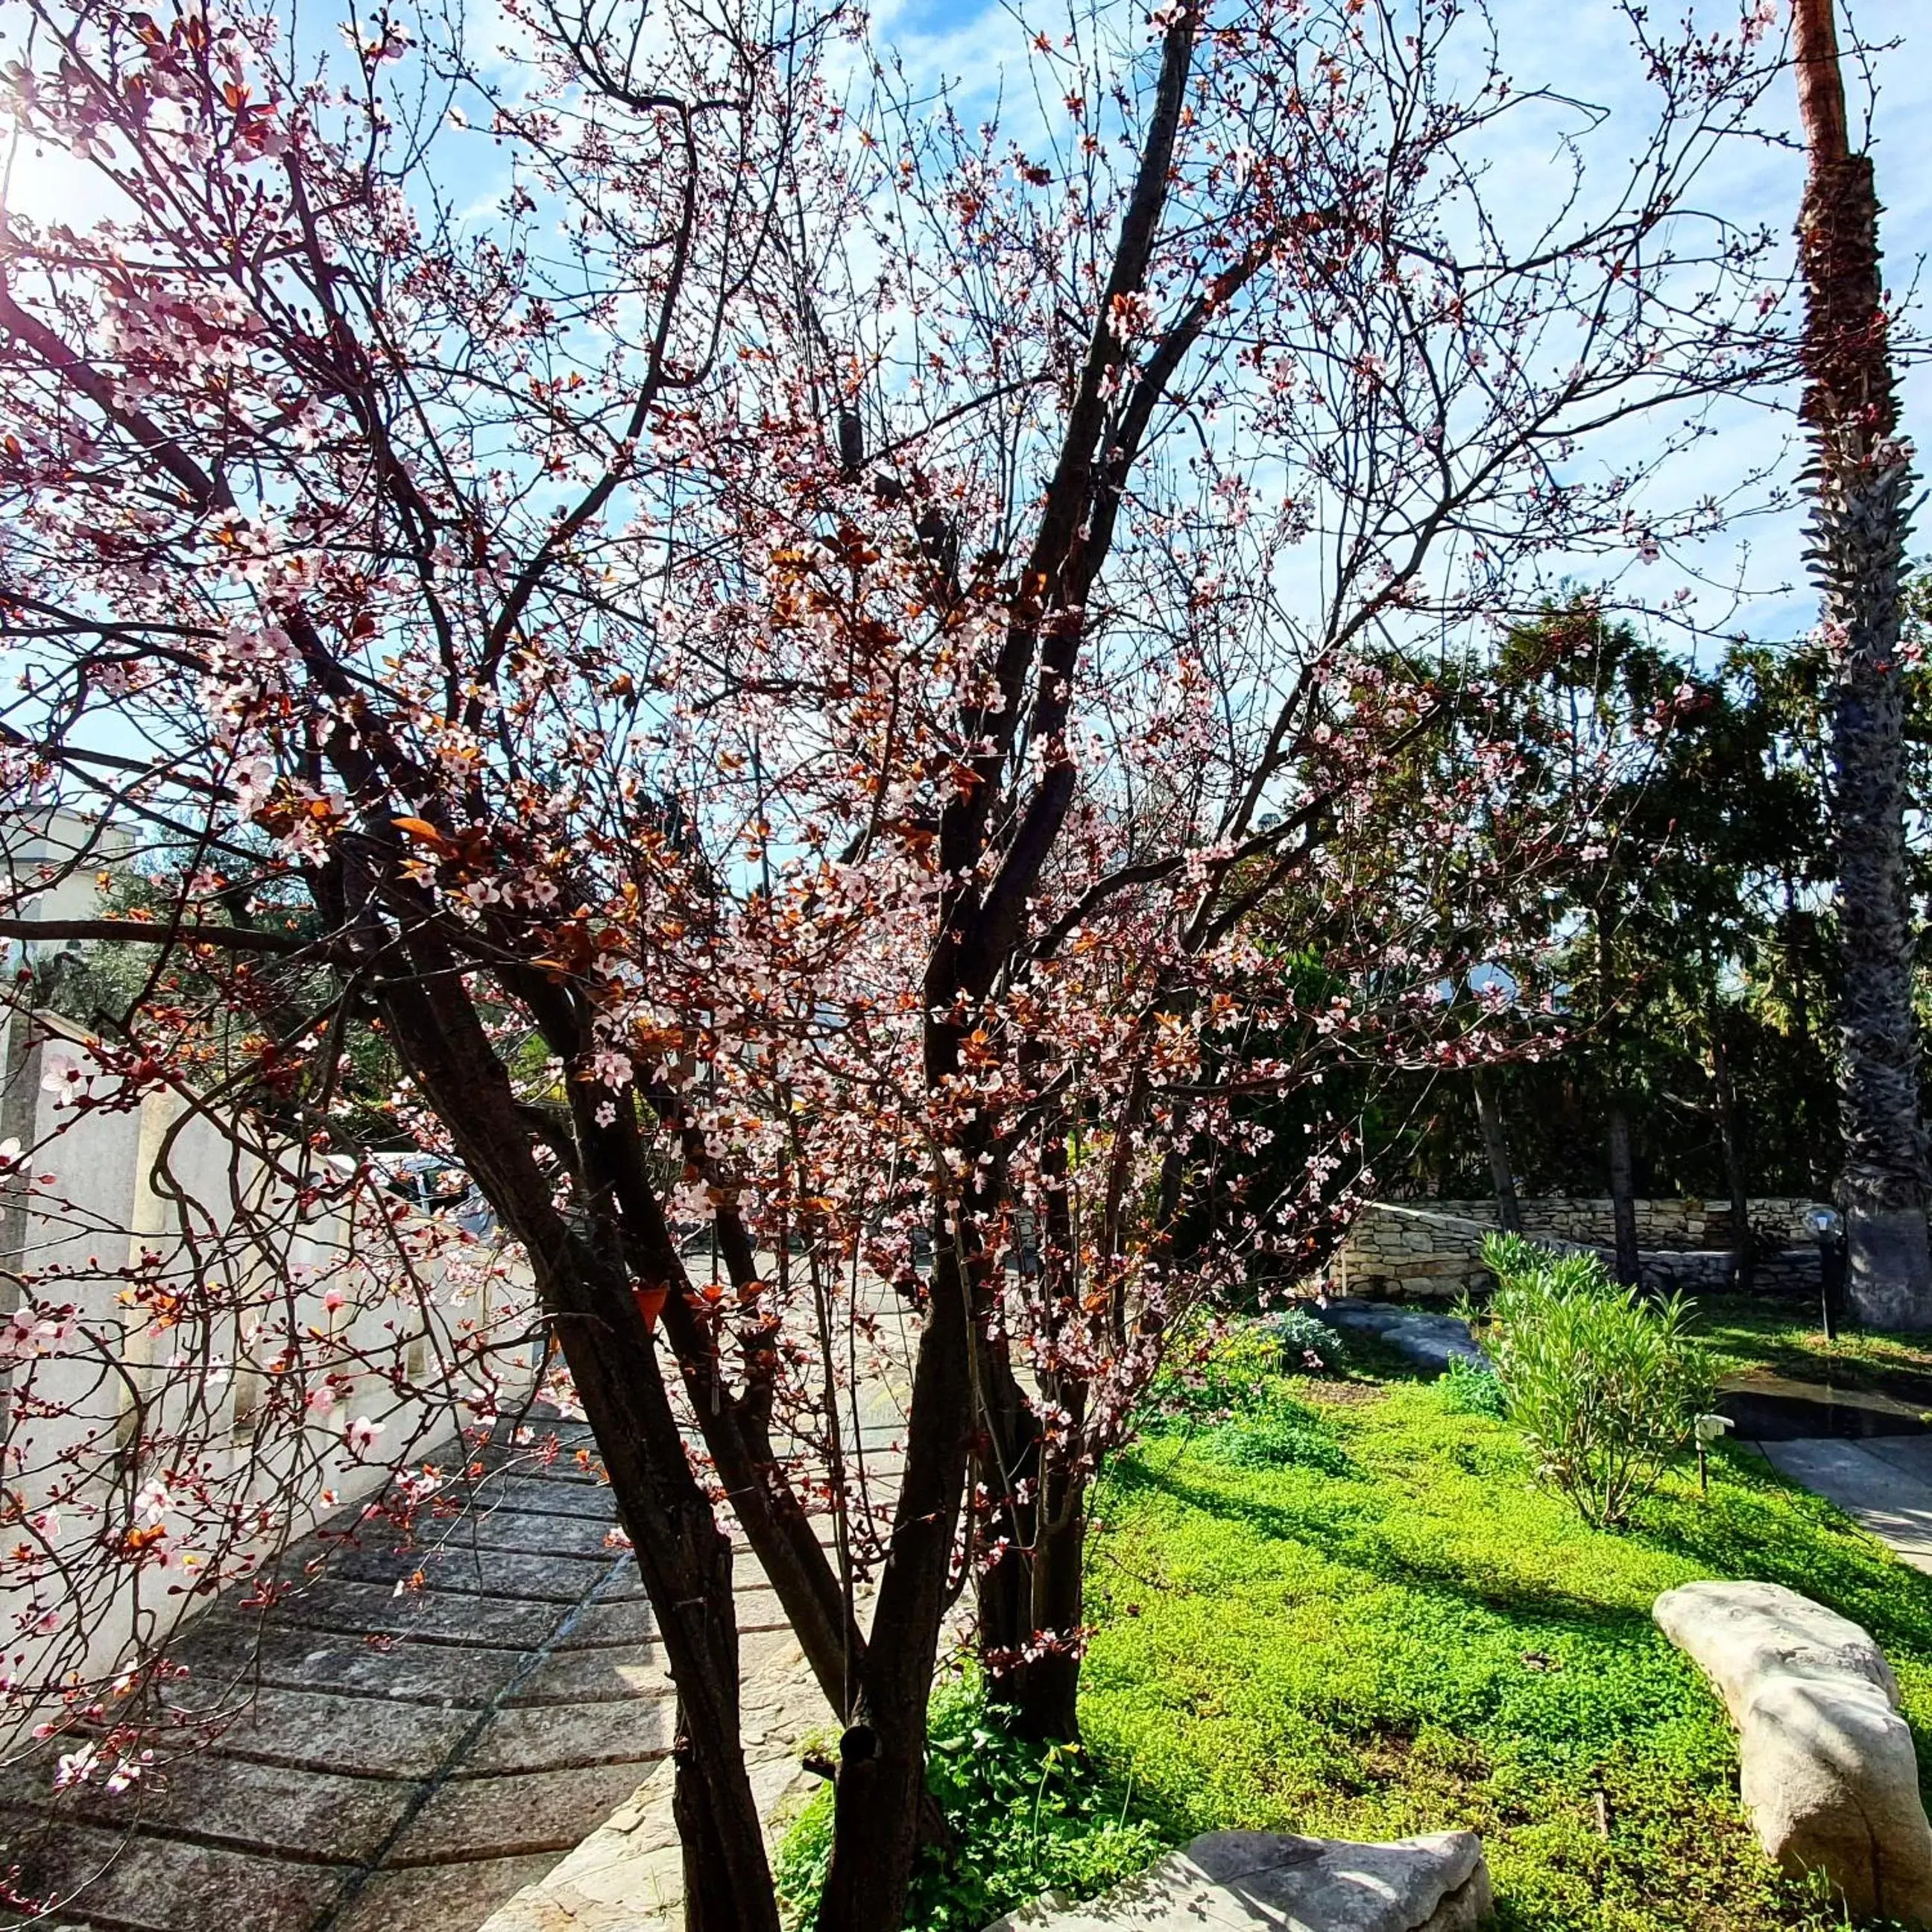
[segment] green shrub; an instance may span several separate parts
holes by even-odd
[[[1346,1352],[1340,1335],[1307,1310],[1297,1306],[1269,1316],[1261,1325],[1278,1343],[1281,1354],[1280,1366],[1288,1372],[1336,1373],[1346,1367]]]
[[[829,1783],[817,1789],[788,1827],[780,1844],[775,1862],[774,1878],[782,1920],[790,1932],[808,1932],[815,1922],[830,1858],[833,1823],[833,1791]]]
[[[1281,1344],[1258,1323],[1245,1322],[1218,1333],[1206,1322],[1198,1322],[1175,1337],[1166,1365],[1148,1391],[1148,1410],[1154,1419],[1204,1425],[1218,1423],[1253,1400],[1257,1391],[1277,1378],[1281,1363]]]
[[[1708,1357],[1688,1333],[1691,1316],[1680,1295],[1659,1305],[1612,1280],[1594,1254],[1559,1255],[1513,1235],[1490,1234],[1484,1241],[1484,1262],[1497,1277],[1498,1289],[1485,1311],[1471,1313],[1472,1330],[1500,1382],[1508,1420],[1522,1431],[1538,1456],[1540,1475],[1565,1495],[1592,1526],[1613,1528],[1627,1522],[1631,1507],[1652,1490],[1670,1460],[1691,1438],[1696,1417],[1711,1406],[1715,1382]]]
[[[1294,1399],[1284,1366],[1284,1324],[1293,1323],[1292,1370],[1304,1372],[1304,1343],[1312,1353],[1316,1340],[1310,1330],[1330,1333],[1312,1318],[1296,1311],[1267,1320],[1243,1323],[1216,1336],[1189,1367],[1167,1373],[1154,1392],[1156,1418],[1196,1432],[1203,1452],[1233,1466],[1256,1470],[1298,1466],[1337,1475],[1348,1473],[1348,1456],[1317,1410]],[[1339,1363],[1339,1344],[1330,1352]]]
[[[1153,1824],[1130,1815],[1132,1793],[1076,1746],[1044,1746],[1013,1738],[990,1712],[976,1679],[940,1687],[929,1708],[928,1781],[955,1838],[950,1849],[923,1849],[914,1874],[905,1932],[973,1932],[1046,1890],[1059,1890],[1081,1900],[1095,1896],[1148,1865],[1166,1848],[1167,1840]],[[832,1845],[832,1790],[828,1785],[816,1792],[785,1835],[777,1858],[777,1885],[788,1926],[808,1932],[815,1918]]]
[[[1437,1383],[1446,1408],[1452,1414],[1485,1416],[1499,1420],[1508,1418],[1508,1403],[1501,1380],[1494,1370],[1471,1361],[1464,1357],[1453,1357]]]
[[[1256,1469],[1298,1466],[1336,1476],[1348,1474],[1350,1466],[1345,1450],[1321,1428],[1310,1412],[1292,1414],[1300,1406],[1287,1402],[1240,1413],[1205,1434],[1200,1445],[1208,1456],[1240,1468]]]

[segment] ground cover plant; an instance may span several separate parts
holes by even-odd
[[[906,1922],[908,1932],[976,1932],[1002,1913],[1049,1890],[1091,1898],[1150,1862],[1166,1844],[1160,1824],[1134,1811],[1132,1786],[1076,1744],[1029,1741],[1015,1736],[987,1704],[982,1682],[972,1673],[944,1683],[930,1706],[928,1780],[952,1840],[924,1846],[913,1875]],[[780,1853],[776,1875],[788,1927],[804,1932],[814,1924],[832,1848],[832,1794],[828,1786],[820,1790],[794,1821]]]
[[[1687,1469],[1668,1471],[1621,1534],[1592,1529],[1535,1478],[1535,1457],[1507,1424],[1455,1409],[1450,1387],[1366,1370],[1346,1379],[1259,1377],[1236,1417],[1297,1412],[1303,1429],[1327,1441],[1341,1473],[1299,1455],[1268,1465],[1228,1456],[1221,1424],[1166,1420],[1116,1462],[1102,1488],[1088,1588],[1095,1622],[1082,1684],[1086,1745],[1168,1837],[1234,1826],[1376,1838],[1464,1826],[1484,1834],[1504,1932],[1818,1932],[1841,1922],[1822,1902],[1780,1878],[1759,1852],[1736,1804],[1735,1750],[1715,1696],[1649,1622],[1660,1592],[1699,1576],[1757,1576],[1787,1584],[1862,1622],[1893,1660],[1924,1763],[1932,1760],[1932,1580],[1904,1568],[1824,1501],[1790,1487],[1750,1450],[1719,1450],[1707,1500]],[[1370,1368],[1385,1360],[1366,1342],[1354,1351]]]
[[[1932,1349],[1924,1346],[1926,1338],[1849,1327],[1828,1340],[1814,1302],[1732,1295],[1700,1297],[1697,1302],[1698,1332],[1723,1372],[1728,1375],[1766,1370],[1798,1380],[1824,1381],[1847,1388],[1876,1388],[1887,1382],[1932,1381]]]

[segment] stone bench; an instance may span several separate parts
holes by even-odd
[[[1739,1736],[1742,1796],[1764,1849],[1790,1874],[1822,1870],[1854,1916],[1887,1918],[1932,1927],[1932,1833],[1920,1795],[1914,1748],[1890,1666],[1862,1628],[1788,1588],[1762,1582],[1690,1583],[1664,1594],[1653,1607],[1659,1628],[1697,1664],[1720,1693]]]

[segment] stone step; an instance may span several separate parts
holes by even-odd
[[[517,1682],[504,1700],[510,1708],[550,1704],[594,1704],[662,1695],[670,1684],[662,1648],[647,1643],[610,1646],[558,1652],[544,1658]]]
[[[461,1593],[572,1604],[590,1594],[612,1569],[614,1552],[601,1551],[594,1556],[560,1552],[531,1556],[500,1550],[486,1552],[460,1540],[464,1529],[459,1526],[450,1540],[436,1546],[427,1537],[422,1544],[401,1547],[368,1547],[342,1550],[331,1558],[325,1575],[344,1580],[392,1585],[421,1570],[428,1586],[440,1593]]]
[[[373,1634],[406,1636],[420,1642],[529,1650],[542,1646],[558,1628],[562,1612],[554,1602],[428,1589],[396,1591],[393,1587],[324,1578],[280,1602],[265,1618],[265,1626],[356,1635]]]
[[[472,1650],[460,1646],[388,1639],[356,1639],[286,1627],[264,1628],[224,1618],[220,1624],[196,1630],[190,1666],[230,1687],[255,1681],[272,1688],[316,1690],[448,1707],[488,1706],[515,1677],[525,1660],[516,1650],[494,1648]]]
[[[437,1928],[437,1932],[469,1932],[520,1889],[543,1878],[556,1864],[554,1854],[533,1856],[485,1858],[380,1870],[364,1879],[331,1923],[329,1932],[419,1932],[419,1928]]]
[[[566,1769],[573,1766],[616,1764],[646,1765],[670,1751],[674,1730],[674,1693],[667,1679],[655,1694],[592,1704],[548,1704],[506,1708],[493,1715],[452,1774],[464,1778],[515,1772]]]
[[[607,1540],[614,1526],[598,1518],[530,1512],[501,1506],[465,1520],[464,1540],[476,1549],[539,1556],[560,1554],[601,1555],[613,1546]]]
[[[361,1864],[375,1856],[418,1799],[421,1786],[390,1778],[350,1776],[213,1754],[181,1760],[174,1771],[160,1766],[116,1794],[91,1782],[44,1798],[32,1808],[65,1830],[74,1820],[116,1833],[142,1833],[309,1863]],[[4,1795],[17,1799],[17,1785]]]
[[[215,1748],[224,1756],[264,1765],[378,1778],[424,1780],[435,1774],[476,1721],[476,1712],[375,1697],[254,1685],[220,1685],[189,1678],[177,1686],[170,1699],[184,1708],[208,1712],[231,1711],[234,1714],[218,1732]]]
[[[512,1475],[488,1481],[479,1486],[472,1508],[465,1514],[487,1514],[501,1507],[542,1514],[566,1514],[598,1517],[607,1523],[616,1520],[616,1508],[614,1492],[607,1484],[590,1480],[574,1481],[550,1476]]]

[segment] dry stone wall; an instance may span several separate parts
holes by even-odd
[[[1481,1240],[1498,1226],[1494,1201],[1442,1199],[1372,1204],[1364,1208],[1329,1264],[1328,1285],[1334,1292],[1400,1300],[1450,1300],[1491,1285],[1480,1260]],[[1732,1277],[1732,1217],[1728,1204],[1664,1198],[1636,1202],[1639,1245],[1647,1277],[1691,1292],[1722,1288]],[[1755,1286],[1766,1292],[1804,1292],[1817,1284],[1817,1258],[1805,1219],[1814,1203],[1798,1197],[1765,1197],[1748,1202],[1750,1222],[1761,1242]],[[1612,1206],[1609,1199],[1547,1196],[1520,1203],[1523,1232],[1528,1238],[1558,1248],[1590,1248],[1610,1256],[1613,1241]]]

